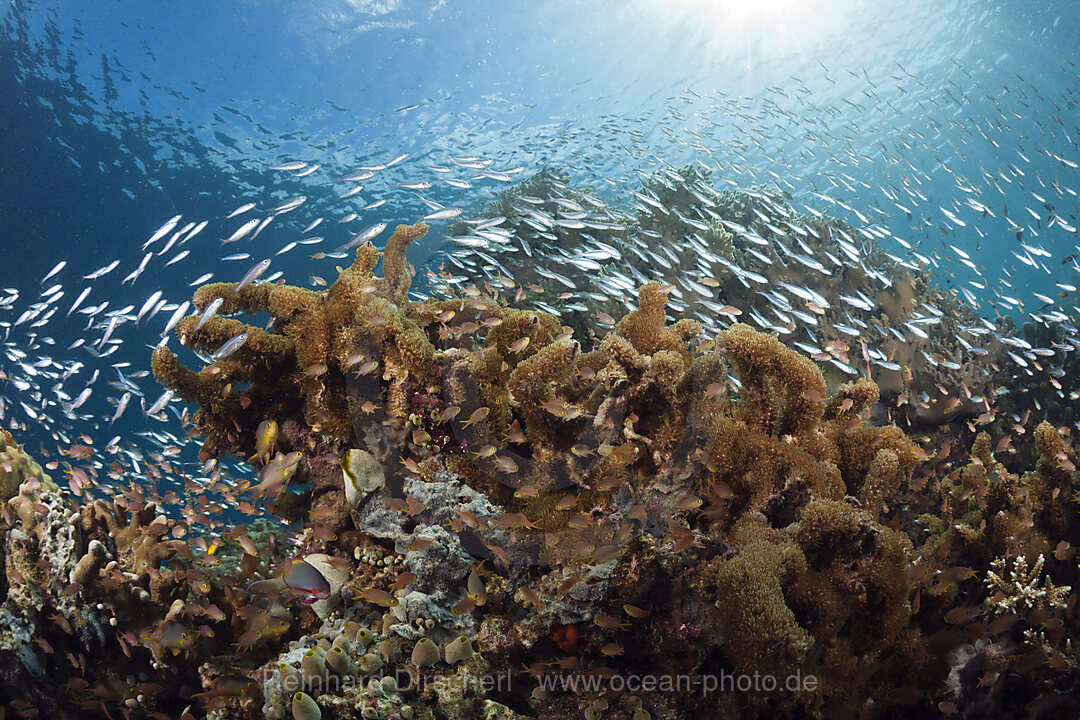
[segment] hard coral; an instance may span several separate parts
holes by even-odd
[[[684,361],[684,368],[689,365],[690,355],[686,342],[701,333],[701,325],[693,320],[681,320],[670,327],[666,327],[665,314],[668,293],[672,288],[657,281],[652,281],[642,286],[638,296],[638,308],[630,312],[615,325],[612,331],[615,335],[627,338],[638,352],[644,355],[652,355],[659,351],[667,351],[677,353]]]
[[[1080,458],[1062,437],[1055,427],[1044,421],[1037,426],[1034,432],[1037,456],[1035,471],[1024,475],[1024,484],[1031,489],[1033,497],[1033,508],[1037,524],[1045,529],[1050,537],[1061,538],[1080,545]]]
[[[815,672],[833,698],[852,695],[848,657],[876,658],[909,652],[910,542],[882,521],[896,491],[917,462],[916,447],[897,429],[864,422],[879,392],[869,379],[843,384],[831,399],[818,366],[770,337],[737,323],[719,335],[716,351],[695,354],[688,342],[702,332],[696,320],[666,321],[668,286],[649,282],[640,290],[638,307],[619,319],[590,352],[584,352],[552,315],[508,307],[470,287],[463,297],[427,302],[409,301],[404,247],[424,229],[401,226],[388,243],[382,280],[372,276],[379,254],[367,245],[327,292],[307,294],[256,286],[227,309],[277,311],[266,365],[284,381],[271,392],[245,370],[261,356],[260,343],[192,379],[172,365],[173,387],[201,403],[200,428],[222,435],[216,449],[247,453],[255,423],[270,415],[283,424],[285,443],[325,459],[305,461],[312,492],[297,501],[319,512],[320,551],[347,557],[377,546],[405,556],[413,584],[390,599],[367,587],[368,576],[355,577],[349,587],[398,606],[382,620],[400,637],[415,638],[426,619],[436,639],[509,618],[523,629],[486,648],[517,660],[525,649],[550,637],[552,625],[615,627],[603,607],[614,597],[655,605],[675,586],[687,604],[671,610],[702,627],[675,631],[698,659],[718,652],[733,669],[750,673],[778,666]],[[369,439],[387,469],[386,487],[348,512],[333,458]],[[631,669],[648,658],[648,637],[668,634],[666,620],[638,609],[629,642],[582,642],[585,653],[612,656]],[[252,379],[247,411],[219,376]],[[471,576],[468,554],[491,563],[492,584]],[[486,585],[499,586],[499,598],[523,597],[522,606],[484,597]],[[180,325],[198,347],[210,347],[207,335],[189,330],[190,318]],[[214,342],[247,326],[213,326]],[[874,681],[887,688],[909,679],[884,675]],[[228,291],[224,288],[197,296],[197,306]],[[436,489],[459,488],[436,501]],[[435,586],[436,568],[451,573]],[[415,478],[402,477],[396,457]],[[582,662],[617,662],[588,656]]]
[[[1066,599],[1071,589],[1069,586],[1055,586],[1048,576],[1040,583],[1044,562],[1044,555],[1039,555],[1033,565],[1029,568],[1026,558],[1022,555],[1014,559],[1011,569],[1004,559],[999,558],[990,563],[993,569],[987,572],[986,586],[997,594],[990,599],[991,610],[995,613],[1010,613],[1025,609],[1040,607],[1051,609],[1064,608]]]
[[[720,343],[740,379],[744,411],[740,414],[747,423],[771,435],[806,435],[820,424],[824,412],[825,384],[821,372],[812,361],[787,349],[774,338],[755,331],[743,324],[734,324],[721,335]]]
[[[197,317],[185,317],[176,328],[182,343],[203,351],[215,350],[225,341],[244,331],[249,339],[232,357],[219,361],[197,373],[184,368],[165,346],[155,349],[151,364],[156,377],[187,401],[200,404],[194,420],[205,436],[204,452],[213,457],[224,451],[246,454],[251,453],[255,427],[264,417],[293,418],[299,417],[322,433],[344,443],[355,440],[346,387],[346,373],[372,359],[390,379],[389,399],[392,411],[404,414],[407,404],[404,387],[413,377],[426,375],[435,352],[420,324],[419,304],[407,301],[409,275],[404,255],[408,245],[427,231],[423,222],[410,226],[400,225],[388,241],[383,261],[384,279],[372,277],[380,253],[370,244],[358,247],[355,260],[324,293],[285,285],[256,284],[235,291],[236,283],[221,283],[200,287],[193,296],[196,309],[202,311],[216,298],[223,301],[218,314],[268,312],[273,319],[271,332],[225,317],[213,317],[196,331]],[[248,384],[244,391],[234,390],[234,384]]]
[[[743,547],[735,557],[721,564],[716,575],[717,604],[723,613],[722,648],[729,659],[744,673],[790,671],[801,664],[814,639],[798,622],[785,600],[784,588],[806,572],[806,557],[792,542],[755,541]]]
[[[186,543],[180,540],[163,540],[175,523],[158,514],[158,509],[152,503],[137,509],[129,509],[115,502],[111,505],[100,500],[82,508],[80,525],[82,532],[89,537],[103,533],[109,539],[124,570],[140,577],[147,577],[151,571],[155,571],[165,562],[178,555],[190,556],[191,552]]]
[[[545,411],[544,403],[555,399],[555,385],[569,376],[573,369],[578,352],[578,342],[571,340],[564,340],[548,345],[517,365],[510,374],[507,386],[509,403],[521,413],[530,442],[551,446],[559,435],[557,423],[562,424],[549,412]]]

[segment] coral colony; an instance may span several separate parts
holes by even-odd
[[[399,225],[381,252],[367,241],[324,291],[260,282],[205,284],[174,328],[182,346],[213,361],[195,371],[164,345],[153,350],[152,371],[161,384],[198,409],[189,420],[208,475],[224,456],[245,457],[258,477],[238,486],[186,487],[183,504],[136,486],[108,500],[90,498],[90,477],[70,465],[68,493],[4,433],[0,670],[12,717],[247,718],[569,718],[916,717],[1003,708],[1035,718],[1074,705],[1078,679],[1075,545],[1080,544],[1077,459],[1066,423],[1068,401],[1045,414],[1058,423],[1015,421],[984,399],[1009,382],[1001,342],[960,365],[956,351],[979,320],[953,297],[931,288],[927,274],[862,243],[860,259],[806,290],[776,262],[761,264],[769,282],[803,289],[808,310],[820,319],[822,348],[807,354],[737,321],[715,330],[673,308],[674,283],[640,282],[634,307],[599,298],[585,313],[519,309],[530,294],[554,303],[544,279],[459,284],[419,298],[405,252],[428,226]],[[724,303],[719,315],[766,314],[769,300],[735,270],[776,251],[728,232],[786,204],[776,192],[729,190],[709,197],[656,184],[648,198],[689,217],[707,199],[718,219],[703,230],[717,259],[708,278]],[[812,252],[845,244],[850,229],[825,215],[803,216],[786,215]],[[272,517],[224,525],[210,521],[212,497],[225,497],[233,513],[270,510]],[[850,323],[880,334],[880,345],[851,350],[843,341]],[[681,251],[658,213],[635,226]],[[552,185],[542,173],[516,192],[545,199]],[[974,444],[949,428],[950,412],[966,417]],[[611,231],[603,241],[624,248],[632,231]],[[512,191],[498,212],[519,224]],[[602,336],[584,322],[588,313],[604,318]],[[563,248],[573,253],[581,234],[566,231]]]

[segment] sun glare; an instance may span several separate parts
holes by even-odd
[[[661,0],[660,5],[670,10],[690,14],[719,30],[738,32],[785,28],[789,29],[810,19],[814,10],[822,4],[822,0]]]
[[[712,6],[712,14],[719,20],[735,24],[752,23],[768,24],[778,22],[789,21],[805,12],[808,6],[812,4],[812,0],[712,0],[712,2],[700,3],[704,6]]]

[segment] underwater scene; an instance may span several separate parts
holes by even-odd
[[[1080,6],[1070,0],[549,0],[254,0],[177,2],[5,0],[0,18],[0,718],[134,720],[655,720],[765,718],[1072,718],[1080,716],[1080,462]]]

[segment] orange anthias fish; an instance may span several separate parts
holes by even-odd
[[[278,426],[277,422],[271,419],[264,419],[258,427],[256,433],[256,452],[251,459],[258,459],[263,466],[270,462],[272,452],[275,448],[278,436]]]
[[[303,454],[297,451],[284,455],[280,453],[263,468],[259,475],[260,482],[256,485],[246,489],[256,493],[256,498],[265,495],[276,497],[295,473]]]
[[[329,598],[330,594],[330,585],[320,571],[304,560],[292,559],[282,563],[277,567],[273,578],[253,583],[247,588],[249,592],[262,594],[272,598],[281,598],[287,602],[297,598],[305,605],[310,605],[319,600]]]

